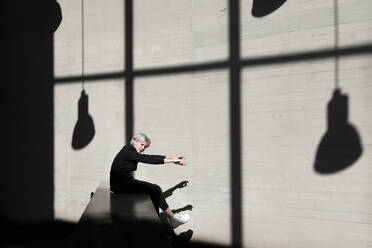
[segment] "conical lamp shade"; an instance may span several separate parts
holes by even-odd
[[[350,166],[358,160],[362,153],[362,148],[360,138],[357,131],[352,124],[348,123],[348,96],[341,94],[339,89],[335,90],[332,98],[328,104],[328,127],[326,133],[322,138],[317,150],[314,166],[314,170],[319,173],[325,174],[338,172]]]
[[[95,135],[95,131],[93,119],[89,113],[88,112],[88,95],[84,92],[86,91],[82,90],[80,100],[79,98],[78,107],[78,119],[76,124],[75,125],[73,133],[72,142],[72,148],[75,149],[81,149],[88,145],[93,139],[94,135]]]

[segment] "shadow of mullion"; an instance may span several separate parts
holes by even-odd
[[[327,48],[314,51],[294,53],[290,54],[275,55],[263,57],[254,57],[240,60],[239,65],[241,67],[260,66],[279,63],[285,63],[310,60],[314,60],[345,56],[353,56],[367,54],[372,54],[372,42],[355,46],[349,46],[335,50],[334,48]],[[151,76],[166,74],[183,73],[229,68],[231,66],[229,61],[216,61],[216,62],[188,65],[160,68],[150,68],[133,71],[133,67],[131,73],[130,77]],[[83,76],[85,82],[90,81],[110,79],[120,78],[124,78],[128,77],[128,70],[124,72],[116,72],[97,74]],[[60,77],[54,79],[54,83],[57,84],[77,82],[82,80],[81,74],[80,76]]]
[[[125,66],[125,137],[125,142],[129,142],[133,135],[134,111],[134,100],[133,93],[134,95],[133,86],[134,82],[133,67],[133,0],[126,0],[125,3],[125,38],[124,36],[125,42],[125,62],[124,60]]]
[[[232,247],[242,247],[243,242],[242,233],[242,218],[241,179],[241,112],[240,87],[241,81],[240,42],[240,10],[239,1],[231,0],[229,2],[229,35],[230,69],[229,81],[230,95],[230,175],[231,197],[231,231]]]

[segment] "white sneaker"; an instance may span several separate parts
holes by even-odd
[[[178,226],[188,222],[190,220],[190,216],[187,214],[182,214],[184,215],[179,214],[175,214],[174,216],[170,218],[170,223],[173,228],[177,228]]]

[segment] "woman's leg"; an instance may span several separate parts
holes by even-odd
[[[170,208],[167,208],[164,212],[165,214],[171,218],[174,217],[174,213],[172,212]]]
[[[126,193],[145,193],[149,194],[151,199],[158,213],[161,207],[162,211],[166,211],[168,208],[170,212],[170,210],[168,205],[163,196],[162,190],[161,189],[158,185],[147,182],[134,179],[126,183],[126,185],[125,189]]]
[[[185,223],[191,218],[187,215],[176,215],[172,212],[164,198],[163,193],[161,189],[158,185],[149,183],[144,181],[137,180],[133,178],[129,180],[120,180],[120,184],[113,180],[111,185],[114,190],[114,192],[121,193],[143,194],[144,193],[149,194],[151,198],[157,213],[159,213],[159,206],[163,210],[166,215],[170,218],[170,223],[173,228],[175,228],[180,225]]]

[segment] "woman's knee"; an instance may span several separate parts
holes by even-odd
[[[136,181],[136,187],[140,188],[145,192],[151,195],[155,196],[162,195],[162,189],[158,185],[147,182],[141,181]]]
[[[160,187],[160,186],[153,184],[150,189],[150,194],[156,196],[156,197],[160,197],[162,195],[162,191]]]
[[[161,195],[162,194],[162,190],[160,186],[156,185],[154,185],[154,188],[153,188],[156,193],[157,194]]]

